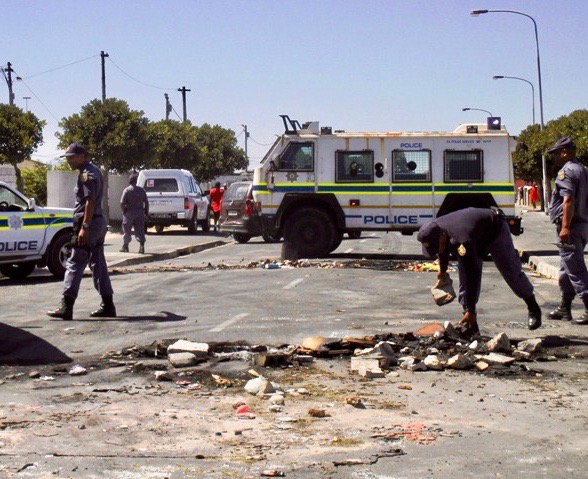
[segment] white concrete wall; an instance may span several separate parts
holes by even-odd
[[[67,171],[49,171],[47,175],[47,202],[48,206],[73,208],[75,204],[75,199],[74,190],[76,186],[78,173]],[[122,213],[120,209],[120,199],[123,191],[128,185],[128,175],[123,175],[109,174],[109,181],[108,202],[110,210],[110,220],[118,221],[122,221]]]
[[[14,168],[12,165],[0,165],[0,180],[11,185],[11,186],[16,187],[16,176]]]

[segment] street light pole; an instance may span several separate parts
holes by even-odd
[[[532,92],[532,123],[534,126],[535,122],[535,100],[534,85],[529,81],[525,79],[518,77],[499,75],[498,75],[491,77],[495,80],[502,79],[513,79],[522,81],[527,83],[531,86]]]
[[[477,111],[482,111],[488,114],[488,116],[493,117],[492,113],[487,110],[477,108],[473,108],[466,107],[462,108],[462,111],[468,111],[472,110]]]
[[[28,112],[28,100],[32,98],[30,96],[26,96],[22,98],[25,100],[25,112]]]
[[[533,17],[522,12],[511,10],[474,10],[469,13],[473,16],[477,16],[481,14],[492,13],[510,13],[526,17],[533,21],[536,45],[536,56],[538,76],[539,101],[540,115],[540,131],[543,131],[544,127],[543,105],[542,92],[542,81],[540,59],[537,23]],[[542,152],[542,164],[543,208],[547,211],[549,196],[548,191],[550,188],[547,175],[546,161],[545,154]]]
[[[245,143],[244,141],[245,147],[245,152],[247,163],[249,162],[248,159],[248,143],[249,133],[247,127],[248,126],[243,124],[241,125],[244,129],[245,137]]]

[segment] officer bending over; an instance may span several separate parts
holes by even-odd
[[[74,233],[72,237],[72,252],[66,263],[63,296],[60,307],[46,313],[50,316],[68,320],[73,320],[73,307],[77,297],[85,268],[90,264],[95,289],[99,292],[102,298],[102,303],[99,309],[91,313],[91,317],[116,317],[116,312],[113,300],[113,292],[104,255],[104,241],[107,230],[107,225],[102,213],[103,179],[100,169],[89,161],[86,149],[78,143],[73,143],[67,149],[64,155],[71,167],[80,170],[75,190],[74,225]]]
[[[440,270],[437,277],[442,280],[447,274],[450,253],[458,258],[459,288],[458,299],[464,310],[460,324],[467,326],[469,332],[476,333],[480,331],[477,322],[476,305],[480,296],[483,258],[489,253],[507,284],[516,295],[524,300],[528,308],[528,329],[533,330],[541,327],[541,310],[535,299],[533,287],[522,269],[520,260],[514,247],[508,225],[501,210],[497,208],[474,208],[470,207],[438,217],[420,228],[417,238],[423,245],[423,253],[431,257],[438,255]]]
[[[559,246],[560,266],[558,280],[561,297],[561,302],[557,309],[549,313],[549,318],[555,320],[567,320],[580,325],[588,325],[588,273],[584,256],[584,250],[588,241],[588,169],[576,161],[576,145],[568,137],[563,137],[548,151],[555,159],[555,163],[560,169],[556,178],[549,209],[550,219],[556,226]],[[578,319],[572,319],[571,308],[572,299],[577,295],[583,301],[585,308],[583,316]]]

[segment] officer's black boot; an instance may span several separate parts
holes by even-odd
[[[536,300],[534,295],[529,298],[526,298],[525,301],[528,307],[528,326],[529,330],[534,330],[539,328],[542,324],[541,319],[541,310]]]
[[[102,302],[100,307],[98,310],[94,311],[89,315],[92,317],[117,317],[115,306],[113,302],[113,295],[102,295]]]
[[[124,243],[121,249],[120,248],[120,252],[129,252],[128,243]]]
[[[578,319],[571,321],[575,324],[582,325],[588,325],[588,295],[585,294],[583,297],[583,301],[586,309],[585,310],[583,316]]]
[[[144,242],[141,242],[140,245],[138,253],[140,254],[144,254],[145,252],[144,246]]]
[[[572,299],[569,300],[562,298],[560,305],[553,311],[548,314],[549,319],[553,320],[572,321],[572,316],[571,309]]]
[[[60,307],[54,310],[49,311],[48,310],[46,314],[51,317],[59,318],[63,320],[73,320],[73,307],[75,302],[75,298],[68,296],[64,295],[62,298]]]

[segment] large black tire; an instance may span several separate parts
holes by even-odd
[[[193,216],[192,220],[188,223],[188,232],[191,234],[195,234],[197,231],[198,222],[196,209],[194,209]]]
[[[281,241],[281,235],[278,233],[273,234],[269,233],[263,233],[262,236],[263,240],[267,243],[277,243]]]
[[[344,235],[342,230],[336,230],[335,233],[333,240],[331,244],[329,252],[333,252],[334,251],[338,248],[342,241]]]
[[[34,270],[36,266],[36,261],[29,261],[27,262],[18,263],[10,264],[4,264],[0,265],[0,272],[5,276],[15,280],[22,280],[29,276]]]
[[[235,240],[239,243],[247,243],[252,237],[251,235],[238,233],[233,233],[233,236]]]
[[[164,228],[164,226],[160,224],[156,224],[158,225],[155,225],[155,232],[159,234],[163,232]]]
[[[337,243],[337,231],[333,222],[330,216],[326,211],[316,208],[310,207],[302,208],[291,215],[286,221],[284,228],[284,241],[297,245],[299,258],[318,258],[323,257],[332,251],[332,247]]]
[[[47,266],[50,272],[58,279],[63,279],[66,269],[66,262],[71,253],[71,234],[62,234],[55,238],[51,245],[51,248],[48,254],[47,261]]]
[[[208,215],[207,215],[206,219],[199,222],[202,229],[202,231],[206,233],[210,231],[210,219]]]

